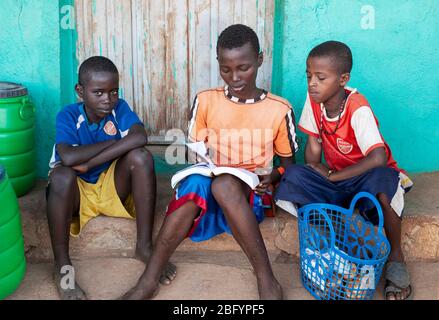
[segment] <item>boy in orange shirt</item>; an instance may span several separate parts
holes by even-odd
[[[221,75],[226,84],[225,88],[218,88],[204,91],[198,94],[191,109],[189,128],[189,141],[204,141],[213,154],[212,159],[217,166],[231,166],[254,171],[258,167],[265,167],[273,158],[273,150],[280,158],[281,166],[285,167],[294,162],[294,155],[296,148],[294,116],[291,106],[286,100],[271,94],[256,86],[257,72],[263,61],[256,33],[249,27],[242,25],[232,25],[224,30],[219,37],[217,45],[217,57]],[[274,169],[271,174],[262,179],[259,186],[254,190],[232,175],[226,174],[213,178],[193,174],[179,183],[175,198],[169,205],[167,214],[158,236],[151,259],[136,286],[125,295],[125,299],[145,299],[153,297],[157,289],[160,275],[170,257],[177,247],[187,236],[194,241],[203,241],[225,231],[232,234],[244,251],[253,267],[257,280],[260,299],[282,299],[282,289],[272,270],[265,245],[258,224],[264,217],[261,198],[268,186],[280,180],[282,169]]]

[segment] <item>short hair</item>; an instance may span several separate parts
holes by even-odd
[[[308,57],[329,57],[334,58],[335,62],[337,65],[337,70],[341,73],[351,73],[353,63],[352,58],[352,53],[350,48],[345,44],[341,42],[337,41],[328,41],[318,45],[311,50]]]
[[[223,30],[219,36],[216,49],[218,54],[219,48],[223,48],[230,49],[237,48],[241,47],[247,43],[250,43],[256,54],[260,54],[260,47],[258,37],[254,30],[247,26],[242,24],[235,24],[230,26]]]
[[[78,77],[78,84],[85,85],[89,81],[91,73],[102,72],[107,72],[111,73],[118,74],[118,70],[114,63],[109,59],[105,57],[101,56],[93,56],[83,61],[79,68]]]

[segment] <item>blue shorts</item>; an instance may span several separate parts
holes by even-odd
[[[192,227],[187,236],[193,241],[198,242],[206,240],[224,232],[232,233],[221,208],[213,196],[211,190],[212,179],[208,177],[200,175],[191,175],[180,182],[175,194],[174,198],[169,205],[166,215],[172,214],[176,210],[188,201],[193,201],[201,210],[200,215],[195,219]],[[264,220],[264,206],[262,202],[262,198],[251,191],[249,203],[259,224]]]
[[[348,208],[353,197],[359,192],[363,191],[368,192],[375,196],[379,193],[384,193],[391,202],[390,205],[401,218],[404,206],[404,194],[407,190],[402,187],[400,180],[400,172],[392,168],[386,167],[374,168],[358,176],[336,182],[332,182],[307,165],[292,165],[287,168],[282,178],[275,197],[276,204],[283,208],[285,204],[284,201],[290,202],[299,207],[312,203],[326,203]],[[374,224],[378,224],[378,215],[376,209],[370,200],[364,198],[359,201],[357,206],[360,212],[363,216]],[[293,210],[285,209],[294,214]]]

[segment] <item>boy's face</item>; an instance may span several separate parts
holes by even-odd
[[[98,122],[112,112],[118,101],[119,81],[119,77],[117,73],[105,72],[94,72],[89,75],[88,81],[83,85],[77,84],[75,88],[78,95],[84,102],[86,112],[90,122],[94,123]]]
[[[263,54],[257,54],[249,42],[240,47],[230,49],[218,47],[218,55],[217,59],[219,64],[220,74],[222,78],[229,87],[229,90],[232,95],[241,98],[254,98],[256,83],[257,72],[263,61]]]
[[[337,70],[337,66],[332,57],[328,56],[323,56],[321,57],[309,57],[307,60],[307,68],[306,70],[308,86],[308,91],[311,98],[317,103],[325,103],[337,94],[347,83],[350,77],[349,73],[342,74]]]

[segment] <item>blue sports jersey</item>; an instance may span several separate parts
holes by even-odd
[[[84,102],[68,105],[56,115],[56,137],[52,155],[49,165],[50,168],[54,168],[61,160],[56,148],[56,144],[68,144],[74,146],[93,144],[109,140],[117,140],[121,139],[127,135],[131,127],[135,124],[139,124],[143,126],[143,124],[138,117],[131,109],[125,100],[119,99],[113,111],[98,124],[94,123],[89,123],[84,108]],[[101,173],[109,167],[112,161],[108,161],[92,169],[86,173],[78,175],[88,183],[96,183]]]

